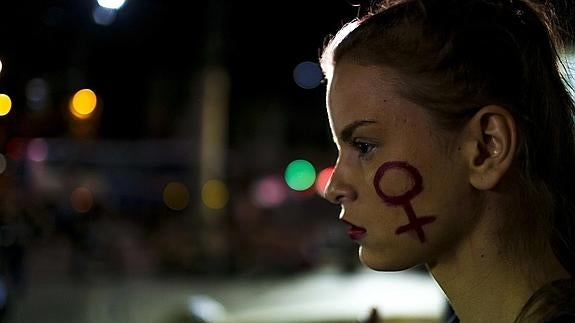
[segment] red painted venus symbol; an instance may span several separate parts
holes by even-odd
[[[391,161],[383,164],[378,169],[374,178],[374,186],[377,193],[384,202],[393,206],[402,206],[408,218],[409,223],[396,229],[395,234],[401,234],[411,230],[415,230],[419,239],[422,244],[425,240],[425,235],[422,227],[436,220],[436,217],[432,216],[427,216],[417,217],[409,201],[421,192],[423,188],[422,183],[422,176],[416,168],[408,163],[403,161]],[[400,169],[406,172],[413,182],[413,186],[406,192],[401,195],[388,195],[383,192],[380,187],[380,182],[386,171],[391,169]]]

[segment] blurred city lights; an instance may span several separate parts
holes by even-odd
[[[33,110],[39,110],[43,109],[46,105],[48,100],[48,95],[49,91],[47,82],[40,78],[34,78],[26,84],[25,92],[28,106]]]
[[[323,74],[319,64],[308,61],[300,63],[294,68],[293,75],[294,80],[297,85],[305,89],[311,89],[315,88],[320,85],[323,78]]]
[[[92,207],[94,202],[92,192],[88,189],[84,187],[77,187],[71,194],[70,201],[72,209],[79,213],[85,213],[89,211]]]
[[[334,171],[334,167],[333,166],[325,168],[319,172],[315,185],[316,191],[319,195],[324,196],[325,194],[325,190],[330,179]]]
[[[255,205],[262,207],[271,207],[278,206],[286,200],[288,196],[288,191],[284,181],[282,180],[280,176],[275,176],[271,175],[259,180],[254,184],[251,190],[251,198]]]
[[[306,199],[317,196],[316,189],[312,184],[308,189],[302,190],[295,190],[291,191],[291,195],[297,198],[298,199]]]
[[[229,192],[226,184],[219,180],[209,180],[203,185],[201,193],[202,199],[205,206],[211,209],[220,209],[224,208],[227,204],[229,199]]]
[[[10,138],[6,145],[6,153],[11,159],[16,160],[20,160],[24,155],[26,151],[26,142],[21,138]]]
[[[124,5],[125,1],[126,0],[97,0],[99,6],[109,9],[118,9]]]
[[[92,18],[96,24],[97,24],[105,26],[111,25],[115,20],[117,15],[117,10],[115,9],[106,8],[101,6],[97,6],[93,9],[92,14]]]
[[[177,182],[171,182],[165,186],[163,193],[163,200],[167,207],[173,210],[178,211],[185,209],[189,204],[189,193],[188,189],[184,184]]]
[[[286,182],[289,187],[297,191],[302,191],[306,190],[311,187],[314,183],[316,178],[316,172],[314,167],[309,161],[300,159],[290,162],[286,168],[284,176]]]
[[[27,148],[27,153],[28,159],[33,160],[31,161],[41,162],[45,160],[48,154],[48,146],[45,140],[41,138],[37,138],[30,141]]]
[[[88,89],[82,89],[75,93],[70,102],[70,111],[76,118],[81,119],[85,119],[90,118],[96,107],[97,103],[97,96],[92,90]]]
[[[5,94],[0,94],[0,116],[4,116],[8,114],[10,112],[12,105],[12,104],[11,100],[9,96]]]
[[[188,300],[188,312],[192,317],[194,322],[196,320],[203,322],[213,322],[220,321],[224,319],[226,315],[226,311],[224,306],[220,303],[211,297],[206,295],[193,295]]]
[[[0,153],[0,174],[3,174],[5,172],[7,165],[7,161],[4,155]]]

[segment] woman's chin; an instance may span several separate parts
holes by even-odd
[[[408,258],[403,255],[402,256],[378,253],[375,253],[367,250],[363,247],[359,247],[359,258],[362,264],[369,268],[373,270],[380,271],[399,271],[409,269],[420,264]]]

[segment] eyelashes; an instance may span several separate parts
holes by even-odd
[[[357,152],[359,157],[364,159],[368,157],[374,151],[377,146],[376,144],[364,140],[358,139],[356,138],[351,141],[351,145]]]

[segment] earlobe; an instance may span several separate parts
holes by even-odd
[[[509,169],[512,164],[516,149],[517,141],[517,135],[515,121],[513,117],[508,110],[500,106],[492,105],[484,107],[475,114],[466,127],[467,135],[465,157],[468,161],[469,169],[469,178],[470,182],[476,189],[483,190],[493,189],[498,184]]]

